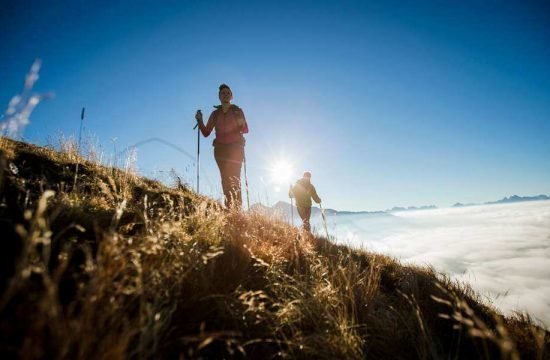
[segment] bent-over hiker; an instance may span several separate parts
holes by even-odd
[[[199,124],[200,130],[204,137],[208,137],[214,128],[215,130],[215,138],[213,142],[214,150],[214,156],[220,172],[222,187],[224,195],[226,208],[230,208],[234,207],[240,210],[242,201],[241,192],[241,182],[240,177],[244,156],[245,139],[243,134],[248,133],[248,126],[242,109],[231,103],[233,96],[232,92],[228,85],[223,84],[219,86],[219,98],[222,105],[214,106],[216,109],[211,114],[206,125],[203,122],[202,114],[199,109],[196,114],[196,119]]]
[[[311,183],[311,173],[306,171],[303,175],[303,177],[297,181],[295,185],[290,188],[289,193],[289,197],[296,199],[296,206],[299,214],[303,222],[303,226],[304,230],[310,232],[310,219],[311,213],[312,199],[317,203],[321,204],[321,200],[318,195],[315,188]]]

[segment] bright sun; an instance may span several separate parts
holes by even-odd
[[[290,183],[292,179],[293,172],[292,165],[288,161],[282,160],[277,160],[270,169],[271,182],[277,185],[285,185]]]

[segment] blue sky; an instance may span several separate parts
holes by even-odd
[[[3,108],[22,87],[25,74],[36,57],[44,62],[35,91],[55,91],[56,99],[38,105],[24,134],[25,140],[40,144],[54,143],[59,134],[78,134],[80,107],[86,106],[85,135],[108,158],[125,147],[153,137],[173,143],[194,157],[196,149],[196,133],[192,131],[195,110],[201,108],[206,117],[217,102],[217,86],[224,81],[233,88],[234,102],[243,108],[250,126],[246,147],[251,201],[271,204],[286,199],[286,185],[272,184],[269,168],[280,158],[293,163],[295,177],[309,169],[325,206],[343,210],[378,210],[394,206],[427,205],[449,206],[456,202],[483,202],[514,194],[531,195],[550,192],[550,7],[543,2],[521,1],[382,1],[274,1],[252,2],[172,1],[20,1],[2,1],[0,16],[0,103]],[[195,170],[192,158],[161,143],[151,142],[138,148],[138,166],[142,174],[162,178],[172,167],[194,186]],[[211,139],[202,139],[202,191],[215,197],[220,197],[219,175],[212,154]]]

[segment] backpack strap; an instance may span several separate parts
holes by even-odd
[[[242,111],[240,107],[234,104],[231,104],[230,109],[237,113],[241,111]],[[222,110],[222,105],[214,105],[213,107],[217,110]],[[217,117],[216,117],[214,122],[214,126],[216,126],[217,121]]]

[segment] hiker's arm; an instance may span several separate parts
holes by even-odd
[[[241,128],[241,133],[245,134],[249,132],[248,126],[244,113],[242,109],[239,109],[240,114],[240,118],[239,122],[242,121],[242,124],[240,124]]]
[[[214,112],[212,112],[206,125],[205,126],[202,120],[202,115],[198,121],[200,130],[204,137],[208,137],[212,131],[214,127],[215,121],[215,117]]]
[[[315,187],[312,184],[311,186],[311,196],[312,198],[315,202],[320,204],[321,202],[321,200],[316,191]]]

